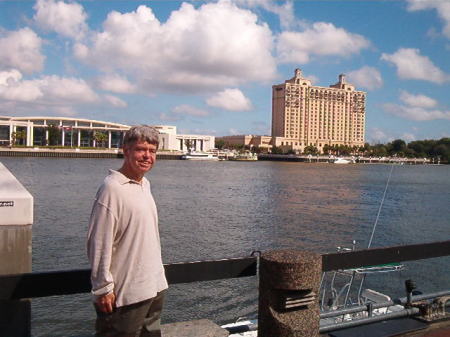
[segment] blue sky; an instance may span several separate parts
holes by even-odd
[[[338,74],[345,73],[348,81],[367,93],[366,120],[366,142],[386,142],[398,138],[411,140],[450,137],[450,2],[438,0],[372,1],[291,1],[251,0],[189,1],[60,1],[52,0],[22,1],[0,1],[0,115],[31,116],[41,115],[82,117],[128,124],[161,124],[176,125],[179,133],[209,134],[218,136],[234,134],[270,134],[271,120],[271,86],[292,77],[297,66],[315,85],[328,86],[337,82]]]

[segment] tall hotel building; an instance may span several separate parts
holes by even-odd
[[[339,75],[339,83],[325,87],[313,86],[310,80],[302,77],[301,69],[295,69],[295,76],[284,83],[272,86],[272,135],[275,145],[280,147],[303,151],[306,146],[316,146],[321,153],[325,144],[334,145],[363,146],[365,138],[364,132],[365,128],[365,109],[366,93],[362,91],[357,91],[353,85],[346,83],[344,75]]]

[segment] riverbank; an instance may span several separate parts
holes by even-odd
[[[121,149],[93,149],[71,148],[30,148],[0,148],[0,157],[44,157],[67,158],[123,158],[123,153]],[[181,159],[182,152],[175,152],[159,151],[157,154],[157,159],[171,159],[176,160]]]
[[[54,148],[25,147],[23,148],[0,148],[0,157],[44,157],[67,158],[123,158],[123,153],[121,149],[112,149]],[[407,164],[411,165],[432,164],[440,164],[440,162],[424,158],[413,158],[383,157],[346,156],[340,158],[348,160],[352,163],[375,164]],[[258,160],[263,161],[287,161],[292,162],[315,163],[321,162],[326,163],[332,162],[338,157],[326,155],[296,155],[266,154],[258,154]],[[180,160],[183,154],[182,152],[158,151],[157,155],[157,159],[172,160]],[[219,153],[219,157],[226,159],[225,155]]]
[[[427,164],[439,164],[439,162],[435,162],[429,159],[425,158],[411,158],[389,157],[381,157],[347,156],[339,157],[327,155],[299,155],[269,154],[258,154],[258,160],[279,161],[301,162],[310,163],[330,163],[339,158],[347,160],[351,163],[376,164],[376,163],[383,164],[391,163],[398,164],[408,164],[412,165]]]

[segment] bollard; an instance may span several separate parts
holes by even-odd
[[[271,251],[262,254],[260,259],[259,276],[259,301],[258,324],[258,337],[314,337],[319,336],[319,326],[320,314],[318,296],[322,267],[322,258],[320,254],[305,251],[285,250]]]
[[[32,225],[33,221],[33,198],[30,194],[5,167],[1,162],[0,164],[0,275],[26,273],[31,272]],[[31,307],[30,300],[10,300],[9,297],[14,290],[14,285],[4,285],[0,284],[2,298],[0,301],[0,336],[17,337],[29,337],[31,334]]]

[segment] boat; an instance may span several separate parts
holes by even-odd
[[[374,266],[347,270],[339,270],[323,274],[319,290],[320,295],[319,299],[320,313],[320,329],[326,329],[340,323],[362,320],[374,316],[382,316],[404,311],[405,307],[398,298],[395,302],[386,294],[367,288],[362,288],[366,274],[380,273],[398,271],[402,270],[404,266],[401,264]],[[234,322],[220,326],[225,329],[230,333],[229,337],[257,337],[258,322],[257,318],[240,318]],[[354,251],[355,247],[355,241],[352,248],[338,247],[338,252]],[[352,308],[356,308],[360,306],[366,307],[364,309],[351,311]],[[359,286],[356,279],[360,277]]]
[[[193,160],[200,161],[198,160],[207,161],[218,161],[219,159],[219,157],[214,155],[210,153],[198,152],[189,152],[191,153],[187,153],[181,157],[181,159],[186,160]]]
[[[402,271],[404,267],[404,264],[388,264],[384,265],[369,266],[351,269],[337,270],[330,272],[323,272],[319,287],[320,329],[333,329],[337,324],[354,321],[357,322],[372,316],[389,317],[389,314],[401,313],[405,311],[405,307],[401,301],[394,301],[387,295],[381,292],[368,288],[364,288],[364,283],[366,279],[367,275],[373,274]],[[231,332],[229,337],[257,337],[257,319],[251,319],[245,321],[239,320],[234,323],[221,326]],[[380,203],[377,216],[373,225],[367,248],[370,249],[379,218],[380,211],[382,209],[394,166],[392,165],[386,184],[384,193]],[[353,239],[351,247],[337,247],[337,252],[342,253],[356,250],[356,241]],[[337,158],[333,163],[349,164],[353,161],[341,158]],[[351,310],[358,308],[358,310]]]
[[[234,161],[257,161],[258,159],[258,157],[256,153],[247,152],[245,153],[239,153],[232,157],[230,157],[227,159]]]
[[[341,158],[338,158],[334,160],[333,159],[332,163],[337,164],[347,164],[354,163],[354,160]]]

